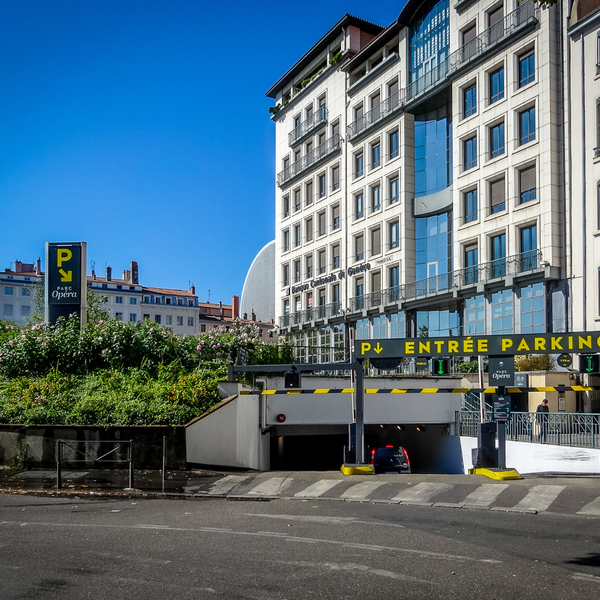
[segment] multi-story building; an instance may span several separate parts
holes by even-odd
[[[43,274],[41,270],[41,259],[38,259],[35,265],[31,263],[26,263],[16,260],[14,264],[14,270],[7,268],[0,275],[0,304],[1,308],[0,319],[14,322],[19,325],[24,325],[34,311],[34,290],[32,286],[37,282],[43,282]]]
[[[567,35],[560,4],[543,9],[529,0],[428,0],[408,0],[395,22],[385,28],[345,15],[266,94],[277,102],[271,113],[276,129],[276,318],[281,331],[303,345],[340,348],[352,327],[358,338],[371,338],[523,333],[595,328],[600,317],[598,259],[592,260],[591,237],[600,228],[594,208],[594,225],[572,205],[585,206],[576,190],[582,177],[568,174],[588,164],[588,196],[600,181],[597,133],[591,146],[584,141],[585,159],[570,155],[569,137],[579,140],[584,124],[576,131],[568,119],[570,110],[581,120],[581,105],[567,104],[569,80],[565,64],[578,52],[567,50]],[[588,36],[587,68],[593,81],[597,81],[598,13],[578,34],[570,25],[572,41]],[[587,99],[589,132],[599,111],[599,87],[595,93],[583,83]],[[574,293],[588,297],[587,322],[579,317]],[[581,282],[582,252],[587,245],[587,286]],[[573,95],[583,97],[573,76]]]

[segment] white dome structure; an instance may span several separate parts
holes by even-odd
[[[248,314],[248,319],[254,311],[257,321],[268,323],[275,319],[275,239],[264,246],[255,257],[248,271],[244,284],[241,296],[240,309],[240,315]]]

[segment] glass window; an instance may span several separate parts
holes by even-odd
[[[522,87],[535,80],[535,67],[534,52],[532,51],[524,55],[519,58],[519,87]]]
[[[13,295],[14,293],[14,288],[12,287],[5,287],[4,290],[5,295]]]
[[[296,283],[300,282],[301,278],[301,267],[300,260],[296,260],[295,262],[294,260],[294,283]]]
[[[22,296],[30,296],[31,294],[31,290],[27,288],[22,288]]]
[[[306,241],[312,241],[313,237],[313,221],[312,217],[310,217],[305,220],[305,229]]]
[[[307,255],[306,258],[306,274],[307,278],[312,278],[313,274],[313,259],[312,255]]]
[[[490,153],[492,158],[496,157],[500,155],[504,154],[505,148],[504,121],[495,125],[490,128]]]
[[[544,286],[541,282],[521,288],[520,313],[521,311],[521,333],[525,334],[530,333],[545,333],[544,304]]]
[[[339,166],[335,166],[331,169],[332,183],[332,189],[334,190],[338,190],[340,186],[339,175]]]
[[[21,316],[23,317],[27,317],[29,316],[31,311],[31,307],[29,306],[21,306]]]
[[[355,261],[359,261],[364,259],[364,238],[362,234],[355,236]]]
[[[502,178],[497,180],[490,183],[490,199],[491,203],[490,208],[492,214],[500,212],[505,210],[506,206],[505,199],[505,180],[506,179]]]
[[[371,256],[377,255],[381,253],[381,230],[378,226],[377,228],[371,230]]]
[[[133,297],[130,297],[129,301],[130,305],[136,305],[137,303],[137,298]]]
[[[397,176],[389,181],[390,203],[391,204],[398,202],[399,198],[399,180]]]
[[[372,145],[371,147],[372,155],[372,168],[375,168],[380,166],[381,160],[380,143],[378,141],[377,143]]]
[[[290,246],[289,245],[289,229],[288,231],[287,229],[283,231],[283,251],[289,251]]]
[[[465,299],[465,313],[464,317],[465,331],[465,335],[470,335],[485,334],[485,299],[484,295],[475,296],[475,297]]]
[[[521,271],[531,270],[537,267],[537,225],[520,228],[520,246],[521,250],[520,263],[520,267]]]
[[[296,247],[300,246],[301,242],[301,234],[300,225],[296,224],[293,229],[294,235],[294,247]]]
[[[476,136],[463,141],[464,167],[465,170],[475,167],[477,164],[477,140]]]
[[[337,244],[332,247],[332,265],[334,269],[339,269],[340,267],[340,248],[339,244]]]
[[[326,231],[326,216],[325,211],[323,211],[318,214],[318,235],[320,236],[325,235]]]
[[[464,283],[468,285],[478,282],[478,250],[477,246],[469,246],[465,248],[464,259],[465,270],[464,273]]]
[[[389,151],[390,158],[396,158],[399,154],[399,132],[396,130],[389,134]]]
[[[362,152],[355,156],[355,177],[359,177],[363,175],[364,171],[364,157]]]
[[[313,200],[313,185],[312,181],[307,183],[306,182],[305,191],[305,205],[308,206],[312,204]]]
[[[362,193],[355,195],[355,217],[356,219],[361,218],[364,216],[364,208],[363,195]]]
[[[322,198],[326,196],[326,178],[325,174],[321,174],[318,179],[319,183],[319,197]]]
[[[380,185],[377,185],[371,188],[371,212],[379,211],[381,207],[381,202]]]
[[[477,108],[476,89],[476,85],[474,84],[463,90],[463,117],[465,118],[470,116],[476,113]]]
[[[326,251],[321,249],[318,253],[318,264],[319,274],[324,274],[326,271]]]
[[[337,205],[332,208],[332,227],[334,230],[339,229],[340,225],[340,209],[339,205]]]
[[[519,185],[520,203],[522,204],[536,199],[536,180],[535,165],[519,171]]]
[[[465,223],[476,221],[478,217],[477,194],[477,190],[473,189],[468,191],[464,193],[464,203]]]
[[[405,338],[405,312],[400,312],[398,313],[392,314],[389,316],[390,326],[390,338]]]
[[[493,103],[503,98],[504,96],[504,68],[502,67],[489,74],[490,86],[490,103]]]
[[[129,316],[129,321],[134,323],[137,322],[137,314],[133,313],[130,313]]]
[[[535,139],[535,107],[532,107],[519,113],[519,132],[520,144],[524,144]]]
[[[389,224],[389,233],[390,249],[399,248],[399,221],[395,220]]]
[[[501,334],[513,334],[513,295],[511,289],[505,289],[491,295],[491,317],[492,335]]]
[[[356,339],[367,339],[370,337],[369,333],[370,327],[369,318],[365,319],[361,319],[357,321],[356,328]]]
[[[372,323],[372,339],[385,339],[387,336],[387,319],[386,315],[381,315],[373,318]]]
[[[491,238],[492,259],[491,272],[492,277],[498,277],[506,275],[506,237],[504,233]]]
[[[289,284],[289,266],[290,265],[286,264],[282,266],[282,285],[284,286],[288,286]]]

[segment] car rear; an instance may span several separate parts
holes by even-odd
[[[375,473],[411,473],[409,456],[403,446],[391,445],[377,447],[372,449],[371,454],[371,462]]]

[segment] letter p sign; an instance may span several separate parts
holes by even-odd
[[[361,355],[363,355],[370,350],[371,350],[371,344],[367,342],[363,342],[362,344],[361,342]]]
[[[57,248],[57,267],[61,267],[64,262],[68,262],[72,257],[72,251],[67,248]]]

